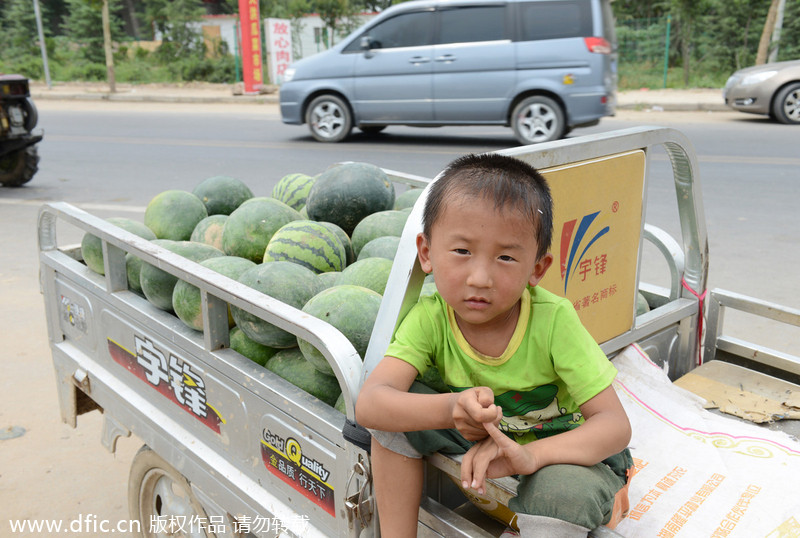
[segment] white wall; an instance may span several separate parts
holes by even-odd
[[[293,41],[293,50],[294,60],[309,56],[327,49],[330,43],[330,38],[327,42],[319,38],[325,34],[325,25],[317,14],[310,14],[292,23]],[[203,22],[197,25],[199,31],[201,26],[219,26],[221,39],[225,41],[231,54],[237,51],[235,28],[238,17],[234,15],[213,15],[203,17]],[[372,19],[377,13],[363,13],[356,16],[360,25]],[[340,42],[347,34],[337,34],[334,39],[333,44]],[[263,51],[266,63],[267,51]],[[262,33],[264,27],[262,23]]]

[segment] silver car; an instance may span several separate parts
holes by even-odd
[[[575,127],[595,124],[604,116],[614,115],[617,77],[616,42],[610,0],[417,0],[392,6],[330,50],[296,62],[287,70],[279,95],[283,123],[298,125],[306,123],[316,141],[338,142],[346,138],[354,126],[366,133],[376,133],[391,125],[431,126],[454,125],[503,125],[511,127],[522,145],[558,139]]]
[[[794,60],[767,64],[745,68],[734,73],[728,80],[723,91],[724,102],[733,109],[743,112],[768,115],[773,119],[786,124],[800,124],[800,60]]]

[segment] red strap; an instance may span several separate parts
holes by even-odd
[[[707,294],[707,290],[703,291],[703,293],[699,294],[688,285],[684,277],[682,277],[682,286],[686,289],[699,300],[698,313],[698,332],[697,336],[698,356],[698,366],[702,364],[701,346],[704,316],[704,301]]]

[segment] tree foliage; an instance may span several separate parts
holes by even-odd
[[[89,62],[101,64],[105,64],[105,58],[102,23],[102,0],[67,0],[68,9],[68,15],[64,23],[64,33],[69,40],[79,46],[79,56]],[[119,41],[124,38],[121,20],[117,14],[120,4],[118,0],[109,0],[110,24],[112,40]]]
[[[669,67],[682,71],[684,83],[690,74],[695,81],[700,74],[717,73],[716,80],[735,70],[755,63],[759,40],[764,29],[771,0],[614,0],[611,5],[617,20],[621,70],[632,64],[661,72],[665,55],[666,17],[671,16],[670,40],[667,55]],[[148,59],[164,70],[149,68],[142,64],[118,66],[132,78],[167,75],[188,79],[207,77],[218,79],[223,77],[207,59],[199,22],[203,14],[234,14],[238,12],[239,0],[111,0],[113,37],[121,53],[127,48],[126,41],[148,40],[163,39],[162,47]],[[39,0],[42,15],[48,53],[57,71],[63,61],[63,76],[103,77],[103,70],[91,66],[103,63],[100,0]],[[0,0],[0,70],[20,72],[32,77],[42,77],[42,64],[32,0]],[[301,28],[305,14],[317,13],[329,28],[329,35],[345,35],[357,22],[356,13],[380,11],[402,0],[259,0],[261,16],[291,19],[293,28]],[[800,59],[800,0],[786,0],[777,60]],[[220,72],[233,73],[231,58]],[[137,62],[149,56],[141,49],[134,58]]]

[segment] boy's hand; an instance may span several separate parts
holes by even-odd
[[[494,392],[487,387],[475,387],[456,394],[451,411],[454,424],[465,439],[472,441],[476,441],[486,438],[488,434],[484,426],[485,423],[499,424],[502,414],[501,408],[494,404]]]
[[[494,478],[519,474],[531,474],[539,469],[539,464],[533,452],[503,434],[494,423],[487,423],[483,425],[489,436],[475,445],[464,455],[461,466],[461,472],[462,484],[464,488],[472,488],[480,494],[485,494],[485,478]]]

